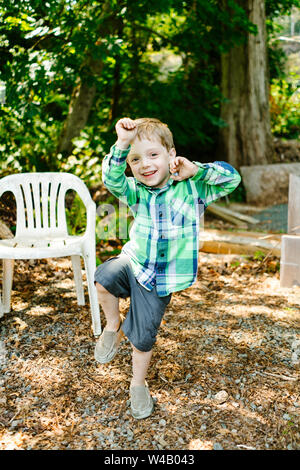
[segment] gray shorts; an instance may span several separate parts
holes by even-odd
[[[130,297],[130,307],[122,326],[123,332],[134,346],[141,351],[150,351],[154,345],[159,327],[165,310],[171,299],[171,294],[163,297],[158,297],[155,286],[151,291],[146,290],[136,279],[132,270],[129,258],[125,255],[121,254],[106,261],[96,269],[94,280],[100,284],[114,296],[124,298]]]

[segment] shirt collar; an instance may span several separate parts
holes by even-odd
[[[176,182],[171,178],[169,178],[169,179],[165,185],[161,188],[153,188],[148,186],[143,183],[139,182],[141,181],[136,180],[137,184],[145,187],[149,192],[153,192],[158,194],[161,192],[163,192],[169,189],[171,185],[172,185]]]

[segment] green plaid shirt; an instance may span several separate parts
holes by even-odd
[[[129,256],[134,274],[138,282],[150,291],[155,285],[159,296],[165,296],[173,292],[187,288],[196,280],[198,263],[200,218],[209,204],[231,192],[239,185],[241,178],[238,172],[226,162],[203,163],[194,162],[199,168],[198,172],[191,178],[178,182],[170,178],[166,185],[162,188],[151,188],[141,183],[134,178],[125,176],[126,164],[126,158],[131,148],[122,151],[114,145],[103,160],[102,167],[103,182],[107,189],[121,201],[129,206],[134,217],[134,221],[129,236],[129,241],[122,247],[122,252]]]

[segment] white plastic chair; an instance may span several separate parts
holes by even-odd
[[[85,184],[75,175],[68,173],[44,173],[27,173],[10,175],[0,179],[0,196],[7,191],[11,191],[15,195],[17,213],[16,232],[14,238],[0,240],[0,256],[3,260],[3,279],[2,310],[0,307],[0,316],[10,311],[14,261],[16,259],[33,259],[50,258],[71,256],[78,305],[85,305],[80,256],[84,259],[92,319],[93,334],[97,336],[101,334],[100,312],[96,288],[94,284],[94,274],[96,267],[95,236],[96,206]],[[68,234],[65,209],[65,195],[68,190],[73,190],[77,192],[86,208],[87,224],[84,234],[80,236],[72,236]]]

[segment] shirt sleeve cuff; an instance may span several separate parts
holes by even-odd
[[[191,179],[191,180],[196,181],[202,178],[206,170],[206,165],[199,162],[193,161],[194,164],[198,166],[198,170],[195,174]]]
[[[126,149],[122,149],[118,148],[116,144],[115,144],[111,147],[110,152],[111,157],[110,159],[113,164],[118,166],[124,163],[125,162],[130,150],[131,146],[129,145],[130,146]]]

